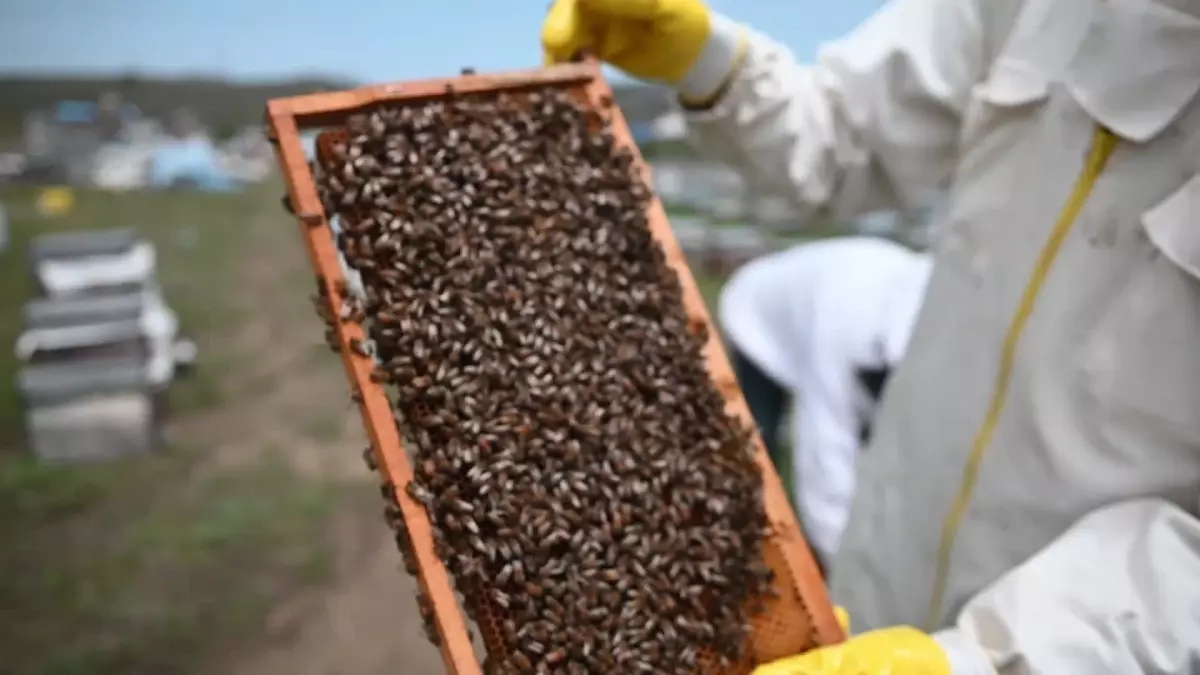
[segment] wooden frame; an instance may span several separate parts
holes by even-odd
[[[323,210],[300,135],[301,130],[341,125],[349,115],[387,104],[401,104],[444,97],[448,87],[459,93],[512,91],[551,85],[574,90],[598,110],[610,107],[614,138],[634,152],[648,182],[650,177],[621,113],[611,104],[612,93],[597,64],[588,62],[527,71],[418,81],[272,100],[267,104],[268,131],[285,178],[292,208],[300,222],[313,269],[317,272],[335,316],[341,304],[342,273],[331,227]],[[348,377],[361,399],[360,410],[382,473],[393,487],[415,551],[419,584],[432,600],[441,651],[449,672],[458,675],[480,675],[482,671],[469,637],[467,621],[458,608],[450,574],[434,553],[432,526],[424,507],[409,496],[404,488],[414,476],[384,388],[369,379],[374,363],[349,347],[351,340],[365,339],[361,325],[339,321],[336,331]],[[766,514],[773,533],[764,546],[768,563],[774,568],[781,597],[770,602],[768,615],[755,622],[753,655],[757,661],[766,661],[845,639],[835,616],[815,561],[807,547],[780,480],[759,439],[757,460],[763,476]],[[662,205],[656,197],[649,207],[648,219],[653,237],[662,245],[668,263],[677,271],[684,293],[685,307],[694,326],[707,325],[709,338],[705,352],[711,377],[727,401],[728,409],[748,424],[754,423],[686,260],[672,232]]]

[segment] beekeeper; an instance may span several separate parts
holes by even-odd
[[[737,269],[723,288],[717,311],[732,361],[748,403],[777,468],[792,470],[796,507],[806,535],[824,570],[835,551],[849,512],[857,455],[866,439],[885,380],[903,356],[932,266],[930,257],[880,237],[847,236],[806,243],[756,259]],[[778,440],[787,408],[793,413],[792,461],[786,461]]]
[[[673,85],[689,109],[692,132],[713,154],[794,198],[797,209],[846,216],[880,207],[907,206],[939,184],[949,186],[949,200],[927,293],[905,360],[890,381],[872,439],[859,464],[856,497],[833,567],[832,594],[865,632],[836,647],[761,667],[760,674],[1195,673],[1200,660],[1200,182],[1200,2],[1193,0],[897,0],[887,4],[844,40],[821,49],[815,65],[799,65],[787,49],[763,35],[709,11],[700,0],[556,0],[543,28],[544,48],[557,61],[586,50],[633,75]]]

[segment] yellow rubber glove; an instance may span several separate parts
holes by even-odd
[[[712,29],[712,15],[703,0],[555,0],[542,29],[542,42],[548,64],[569,61],[585,50],[600,60],[613,65],[634,76],[671,85],[680,83],[696,63],[708,42]]]
[[[945,653],[931,636],[914,628],[902,626],[869,632],[850,639],[842,644],[820,649],[801,655],[778,660],[758,667],[752,675],[952,675],[950,663]]]

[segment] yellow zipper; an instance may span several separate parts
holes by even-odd
[[[1041,250],[1034,270],[1026,285],[1018,307],[1011,321],[1003,344],[997,378],[985,419],[974,438],[957,497],[943,525],[934,587],[926,629],[931,631],[939,628],[947,587],[948,576],[955,539],[975,489],[982,459],[993,439],[1006,399],[1012,376],[1017,348],[1043,285],[1067,235],[1070,231],[1117,144],[1117,137],[1109,129],[1097,127],[1087,162],[1057,220],[1048,240]]]

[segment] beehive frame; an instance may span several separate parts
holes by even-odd
[[[613,94],[597,63],[585,62],[527,71],[417,81],[271,100],[267,106],[267,131],[285,178],[290,204],[299,221],[310,259],[334,316],[342,303],[343,275],[331,226],[323,207],[299,132],[342,125],[350,115],[384,105],[399,105],[445,97],[448,87],[461,94],[527,90],[546,86],[567,89],[598,110],[610,107]],[[424,507],[409,496],[405,488],[414,476],[385,388],[370,378],[374,362],[357,354],[349,344],[366,338],[361,324],[338,321],[335,328],[345,368],[356,396],[381,475],[393,486],[414,550],[420,588],[432,601],[435,625],[447,671],[456,675],[480,675],[483,671],[472,645],[466,619],[458,608],[450,575],[434,551],[432,526]],[[764,545],[765,559],[775,571],[779,597],[768,602],[768,613],[754,621],[752,653],[756,661],[766,661],[842,640],[845,636],[835,617],[820,574],[787,499],[783,485],[757,434],[757,460],[763,478],[766,515],[773,534]],[[648,208],[647,218],[652,235],[661,246],[682,287],[686,310],[694,327],[707,329],[706,361],[711,378],[726,400],[727,409],[748,425],[754,422],[690,269],[672,231],[661,203],[655,196]],[[648,183],[650,176],[620,111],[612,105],[604,114],[610,118],[615,140],[632,152]]]

